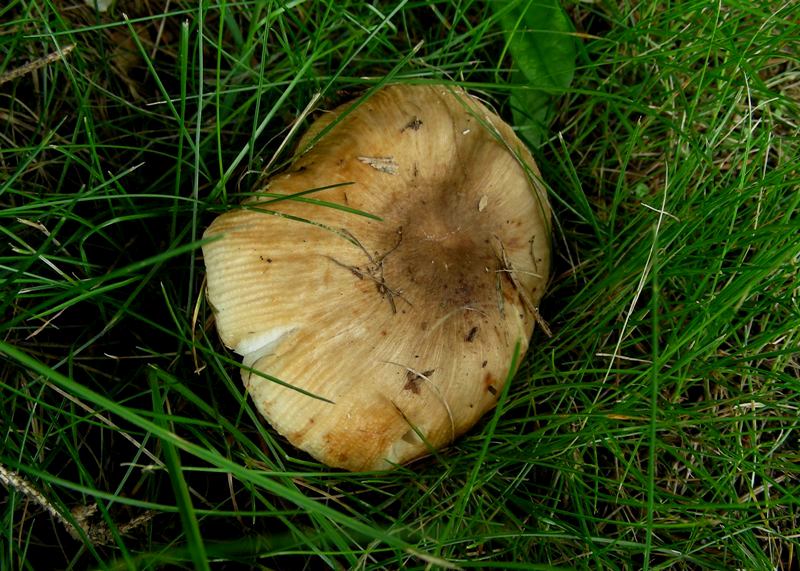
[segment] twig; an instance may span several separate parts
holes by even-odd
[[[79,540],[81,536],[77,528],[38,490],[21,475],[17,472],[9,470],[0,463],[0,481],[7,487],[13,489],[27,497],[47,512],[55,519],[62,524],[73,539]],[[86,533],[86,529],[82,530]]]
[[[60,60],[74,50],[76,44],[69,44],[58,51],[37,59],[12,70],[4,74],[0,75],[0,85],[6,83],[33,72],[52,63]]]
[[[85,536],[94,544],[110,544],[113,540],[113,535],[106,522],[101,521],[94,525],[89,521],[98,511],[97,503],[74,507],[70,512],[75,521],[75,525],[70,521],[37,489],[20,474],[7,468],[0,464],[0,480],[6,487],[11,488],[25,496],[42,508],[63,526],[72,538],[79,541]],[[123,535],[148,522],[158,513],[154,510],[148,510],[124,523],[118,526],[119,533]]]
[[[376,251],[377,258],[371,255],[368,251],[355,236],[346,229],[341,229],[340,234],[363,251],[369,262],[363,269],[359,266],[345,264],[330,256],[325,256],[334,263],[348,270],[361,280],[368,279],[375,283],[377,290],[380,295],[388,300],[393,314],[397,313],[397,309],[394,300],[396,296],[410,305],[412,304],[402,296],[402,291],[393,289],[386,284],[383,265],[385,259],[399,247],[403,237],[402,230],[400,226],[397,231],[398,239],[394,246],[379,256]]]

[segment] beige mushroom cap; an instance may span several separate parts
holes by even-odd
[[[204,245],[208,295],[222,342],[243,357],[243,365],[281,380],[285,386],[243,368],[243,380],[260,413],[293,444],[328,465],[353,470],[386,469],[424,455],[447,444],[473,426],[498,401],[517,342],[525,351],[537,317],[537,306],[547,282],[550,263],[550,209],[532,156],[506,123],[462,90],[446,86],[394,86],[382,88],[359,106],[345,105],[315,122],[298,147],[302,149],[323,133],[312,149],[294,159],[290,170],[271,179],[263,192],[240,208],[217,217],[204,236],[219,238]],[[275,201],[302,192],[303,196]]]

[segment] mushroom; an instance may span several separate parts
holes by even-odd
[[[355,471],[388,469],[428,454],[461,436],[498,402],[518,342],[524,353],[538,316],[538,304],[547,283],[550,263],[550,208],[532,156],[506,123],[463,90],[443,85],[416,86],[396,85],[382,88],[359,105],[345,104],[317,120],[303,137],[289,170],[270,179],[265,188],[237,209],[219,216],[205,232],[204,258],[207,270],[207,295],[222,342],[243,357],[242,379],[259,412],[290,442],[327,465]]]

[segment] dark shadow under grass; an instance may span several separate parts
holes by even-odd
[[[510,120],[511,61],[497,61],[505,40],[494,11],[484,2],[187,2],[119,1],[103,14],[79,0],[11,0],[0,7],[0,452],[0,568],[387,568],[796,569],[800,491],[800,277],[800,79],[798,9],[790,2],[566,2],[582,42],[575,81],[560,97],[551,136],[535,153],[556,212],[554,280],[541,308],[555,335],[535,333],[529,353],[497,411],[446,451],[388,474],[346,474],[328,470],[285,444],[257,415],[240,384],[235,355],[219,344],[204,296],[200,238],[209,221],[256,189],[267,163],[273,173],[284,166],[295,139],[272,161],[293,123],[318,92],[321,99],[304,122],[384,81],[453,81],[477,93]]]

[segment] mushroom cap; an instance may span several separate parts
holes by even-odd
[[[517,342],[524,352],[538,316],[537,306],[547,284],[550,262],[550,210],[533,157],[505,122],[464,91],[453,87],[396,85],[382,88],[359,105],[346,104],[316,120],[297,147],[312,146],[240,208],[221,215],[207,228],[203,250],[207,272],[207,294],[222,342],[243,357],[242,378],[260,413],[290,442],[327,465],[356,471],[387,469],[430,453],[464,433],[495,405],[506,380]]]

